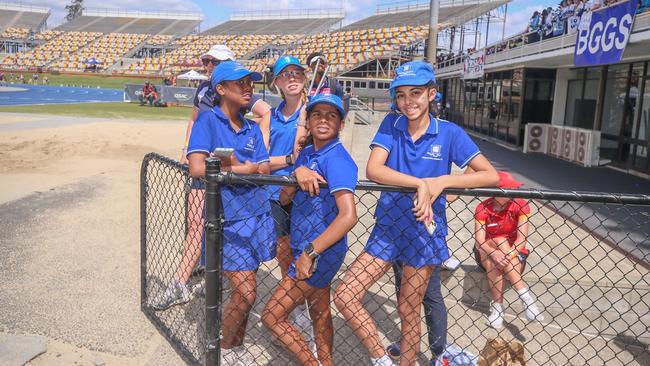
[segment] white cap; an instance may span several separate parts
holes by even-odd
[[[201,55],[201,58],[205,58],[206,56],[210,56],[220,61],[224,61],[229,60],[235,61],[235,54],[230,48],[225,45],[213,45],[207,53]]]

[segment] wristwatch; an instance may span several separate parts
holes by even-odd
[[[307,254],[308,257],[312,259],[316,258],[319,254],[314,250],[313,243],[311,242],[309,242],[306,246],[304,250],[304,253]]]
[[[292,154],[287,154],[285,157],[286,164],[290,166],[293,165],[293,158]]]

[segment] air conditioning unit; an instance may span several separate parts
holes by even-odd
[[[575,160],[576,143],[577,133],[577,129],[570,127],[563,127],[561,131],[562,138],[561,147],[561,153],[560,157],[565,160],[571,161]]]
[[[585,167],[596,166],[598,165],[600,158],[599,151],[600,153],[600,131],[584,129],[576,129],[576,144],[575,153],[573,161]]]
[[[549,135],[548,133],[549,125],[545,124],[527,123],[525,129],[525,133],[524,144],[523,149],[524,153],[539,153],[548,154],[548,139]]]
[[[558,157],[562,157],[562,148],[563,136],[562,134],[563,126],[554,126],[552,125],[548,127],[548,154],[552,156]]]

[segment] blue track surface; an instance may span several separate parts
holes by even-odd
[[[106,89],[71,87],[47,86],[16,84],[12,84],[7,86],[16,88],[27,89],[24,91],[14,91],[4,92],[0,91],[0,106],[17,105],[52,104],[81,103],[110,102],[123,101],[123,91],[119,89]]]

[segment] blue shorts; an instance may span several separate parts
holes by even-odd
[[[260,215],[240,220],[232,221],[225,221],[224,226],[223,261],[223,269],[227,271],[242,271],[257,270],[262,262],[275,258],[276,254],[276,235],[273,220],[269,212]]]
[[[281,205],[279,201],[271,200],[271,205],[272,215],[275,227],[276,233],[278,237],[290,235],[290,224],[292,203],[285,205]]]
[[[403,262],[409,266],[417,268],[429,265],[439,265],[450,257],[445,238],[440,236],[431,236],[423,225],[419,225],[407,230],[400,229],[394,225],[386,225],[376,224],[365,247],[365,251],[374,257],[378,258],[391,263],[398,261]]]
[[[198,189],[205,190],[205,183],[202,179],[191,177],[191,189]]]
[[[329,287],[333,279],[342,265],[346,255],[347,249],[347,243],[337,243],[323,252],[315,259],[316,269],[312,276],[304,280],[310,286],[318,288],[325,288]],[[292,279],[296,279],[295,263],[302,253],[302,249],[291,247],[292,251],[294,255],[294,259],[289,267],[288,274]]]

